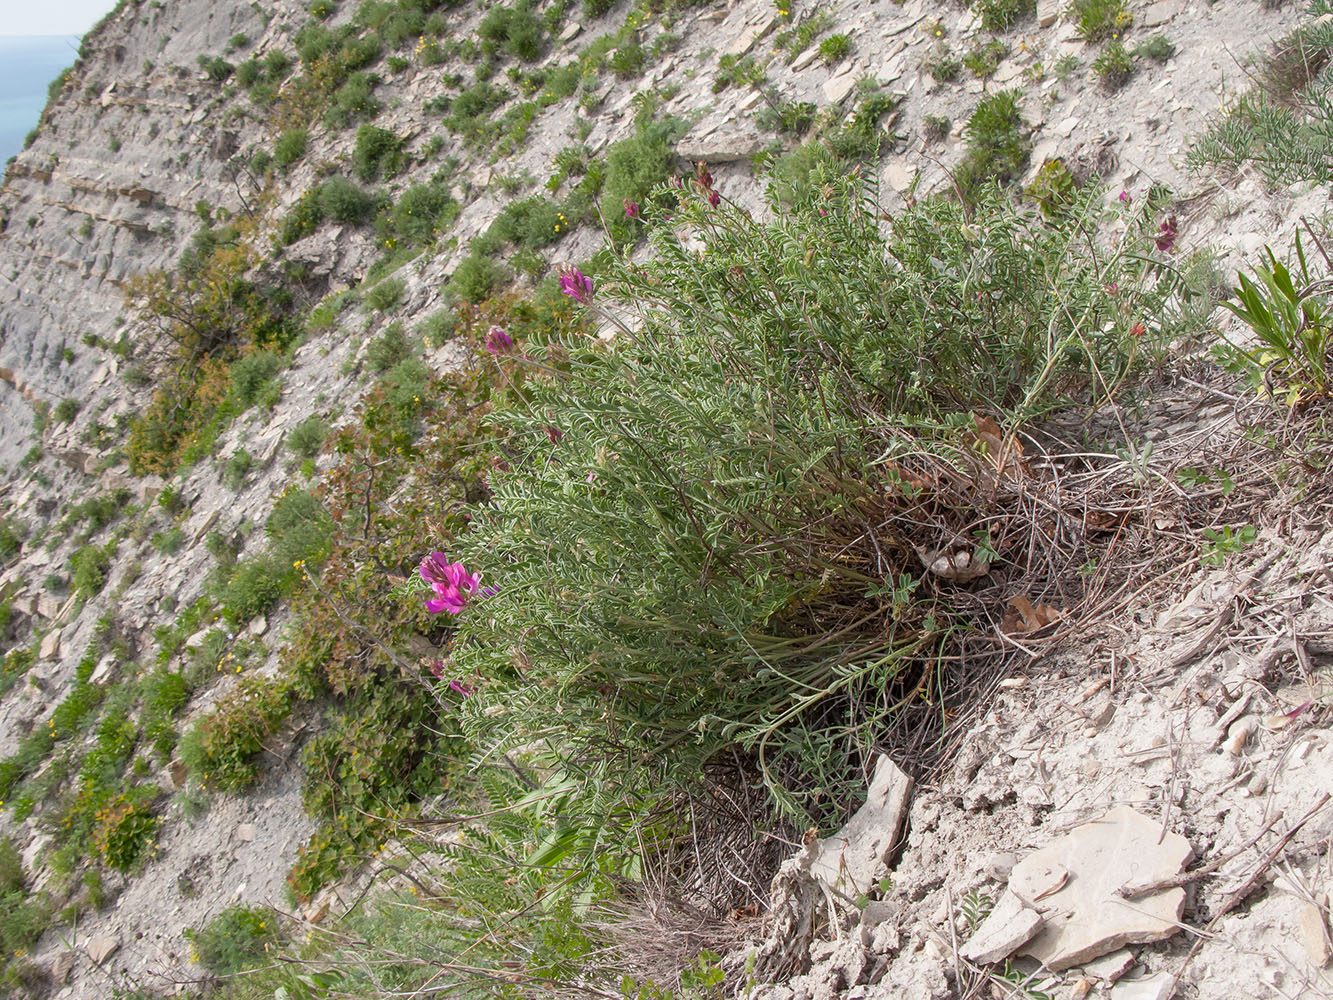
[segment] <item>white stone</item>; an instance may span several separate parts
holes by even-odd
[[[1172,888],[1126,900],[1118,892],[1128,881],[1147,885],[1177,875],[1193,854],[1187,839],[1173,833],[1162,835],[1162,824],[1124,805],[1091,822],[1082,825],[1015,865],[1008,888],[1045,917],[1045,926],[1023,951],[1057,972],[1118,950],[1127,944],[1162,940],[1176,933],[1185,897],[1183,888]],[[1062,868],[1066,875],[1057,881],[1054,876]]]
[[[1037,7],[1037,15],[1039,27],[1049,27],[1056,23],[1060,13],[1060,0],[1038,0]]]
[[[903,161],[895,160],[887,165],[884,171],[884,181],[896,192],[904,192],[909,189],[916,175],[915,171]]]
[[[237,841],[244,843],[249,843],[254,841],[256,833],[256,829],[253,823],[241,823],[235,829],[234,836]]]
[[[54,628],[43,637],[39,649],[39,658],[43,660],[54,659],[59,656],[61,643],[62,629]]]
[[[1000,961],[1012,954],[1036,935],[1044,923],[1042,916],[1011,891],[1005,891],[990,913],[959,952],[965,960],[981,965]]]
[[[1164,972],[1144,979],[1120,982],[1111,988],[1110,995],[1111,1000],[1168,1000],[1174,993],[1173,975]]]
[[[114,681],[118,673],[116,658],[112,655],[108,654],[99,661],[89,678],[89,682],[96,686],[103,687],[107,686]]]
[[[831,78],[823,84],[823,93],[827,102],[831,104],[840,104],[851,93],[855,86],[856,78],[854,73],[849,72]]]
[[[865,803],[839,832],[819,843],[819,852],[811,867],[811,874],[830,888],[852,899],[870,890],[886,870],[888,856],[898,842],[900,829],[907,812],[913,781],[885,755],[880,755]]]
[[[87,945],[87,953],[94,963],[100,966],[120,948],[120,942],[118,938],[106,933],[101,933],[94,936]]]
[[[559,40],[563,42],[569,42],[580,34],[582,30],[582,26],[576,22],[570,22],[562,31],[559,36]]]

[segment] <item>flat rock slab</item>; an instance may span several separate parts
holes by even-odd
[[[810,870],[813,877],[852,900],[872,888],[887,869],[888,856],[898,842],[900,829],[907,812],[913,781],[885,755],[880,755],[865,803],[838,833],[822,841]]]
[[[977,964],[989,964],[1007,957],[1032,938],[1040,929],[1044,921],[1041,915],[1012,892],[1006,891],[1001,896],[996,905],[960,951],[962,958]]]
[[[1169,833],[1162,837],[1162,824],[1124,805],[1091,822],[1082,825],[1014,866],[1008,889],[1044,916],[1044,926],[1023,951],[1056,972],[1118,950],[1127,944],[1162,940],[1176,933],[1186,894],[1182,888],[1171,888],[1126,901],[1117,893],[1126,883],[1148,884],[1177,875],[1193,853],[1186,838]]]
[[[118,938],[106,933],[100,933],[92,938],[87,946],[88,955],[94,963],[100,966],[120,948],[120,942]]]

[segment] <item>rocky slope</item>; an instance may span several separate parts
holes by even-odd
[[[1050,4],[998,34],[1007,48],[989,77],[937,83],[926,65],[992,37],[970,9],[886,0],[787,7],[753,0],[641,17],[635,42],[651,55],[638,72],[581,74],[576,92],[547,103],[513,142],[470,145],[444,126],[431,101],[460,93],[452,74],[476,72],[458,53],[428,65],[422,43],[385,48],[373,97],[383,107],[372,123],[404,139],[407,166],[381,186],[395,195],[445,169],[458,216],[432,246],[394,272],[405,282],[399,300],[378,314],[353,308],[311,332],[282,376],[280,395],[224,427],[208,457],[170,481],[129,475],[124,451],[127,422],[148,407],[166,347],[147,318],[125,303],[132,276],[174,268],[200,227],[200,203],[213,218],[260,209],[255,245],[264,251],[306,190],[357,162],[356,128],[311,123],[306,150],[284,172],[255,164],[284,133],[281,96],[298,78],[297,34],[313,22],[308,3],[124,0],[91,35],[32,145],[8,166],[0,199],[0,459],[5,507],[24,539],[0,578],[0,594],[12,609],[5,645],[35,654],[0,703],[0,756],[15,754],[80,684],[79,666],[111,623],[122,644],[97,660],[90,682],[109,692],[151,667],[157,652],[155,636],[201,593],[215,558],[205,543],[216,533],[252,553],[263,541],[259,526],[294,475],[284,450],[294,427],[314,413],[339,422],[366,386],[366,344],[392,319],[416,325],[446,304],[446,285],[479,236],[512,201],[543,192],[557,153],[580,142],[594,159],[633,131],[637,95],[656,93],[658,115],[680,115],[689,126],[674,148],[681,169],[706,161],[727,198],[762,212],[764,182],[750,158],[769,144],[793,143],[764,128],[769,99],[848,110],[861,98],[856,84],[868,76],[901,101],[880,123],[883,145],[877,168],[886,209],[945,186],[964,149],[963,122],[982,95],[1015,87],[1033,147],[1024,183],[1053,158],[1136,199],[1158,184],[1175,192],[1182,250],[1215,245],[1226,267],[1252,256],[1264,242],[1286,243],[1300,213],[1320,211],[1326,193],[1306,187],[1272,190],[1246,175],[1221,186],[1182,167],[1188,140],[1244,77],[1243,54],[1297,24],[1298,11],[1235,0],[1132,3],[1134,40],[1164,32],[1176,49],[1163,63],[1144,58],[1126,87],[1108,94],[1090,68],[1096,49],[1081,39],[1071,14]],[[985,859],[1044,844],[1047,833],[1114,801],[1200,810],[1177,830],[1219,852],[1244,839],[1249,824],[1224,820],[1240,785],[1235,754],[1209,756],[1219,734],[1201,733],[1199,759],[1150,753],[1148,726],[1175,746],[1182,728],[1216,726],[1225,709],[1215,704],[1178,720],[1177,672],[1114,673],[1109,689],[1085,694],[1093,648],[1074,649],[1064,684],[1018,678],[981,727],[955,774],[916,801],[903,883],[912,897],[901,952],[931,969],[885,979],[880,996],[963,994],[949,949],[953,903],[1005,866]],[[107,871],[106,902],[46,931],[17,989],[70,997],[108,996],[117,984],[161,989],[194,975],[182,934],[236,901],[283,906],[286,872],[313,827],[301,808],[293,723],[251,793],[214,796],[211,808],[195,816],[189,776],[155,763],[152,779],[174,795],[152,856],[129,878]],[[304,314],[325,295],[358,285],[384,250],[374,228],[327,224],[272,255],[260,272],[301,265],[292,311]],[[86,539],[65,518],[76,505],[105,494],[128,516],[99,594],[83,602],[60,584]],[[52,869],[41,804],[22,820],[7,810],[0,826],[19,846],[30,889],[77,897],[77,874]],[[545,54],[525,69],[571,63],[597,36],[620,31],[630,11],[623,5],[601,18],[552,17]],[[289,57],[276,105],[257,101],[233,78],[216,80],[197,58],[263,59],[272,52]],[[243,625],[260,647],[250,671],[272,675],[286,614],[280,607]],[[586,259],[605,239],[594,215],[550,244],[544,264]],[[871,995],[869,982],[845,964],[825,978],[788,987],[798,995]],[[466,4],[442,10],[441,46],[474,38],[486,11]],[[1238,995],[1205,983],[1241,981],[1218,949],[1191,970],[1201,996]],[[767,66],[769,97],[751,84],[714,89],[719,70],[747,57]],[[181,722],[200,716],[239,681],[225,675],[194,693]],[[1188,683],[1231,693],[1237,666],[1219,660]],[[1328,985],[1313,972],[1294,987],[1260,974],[1277,995],[1314,995]],[[1276,737],[1263,739],[1244,780],[1277,765]],[[458,364],[461,351],[431,343],[425,360],[440,368]],[[959,830],[948,850],[928,843],[948,813]],[[819,15],[828,23],[797,46],[791,29]],[[820,55],[820,38],[847,33],[850,51]],[[251,459],[238,481],[227,477],[227,459],[243,449]],[[182,538],[169,555],[151,536],[177,528]],[[358,10],[345,2],[324,24],[350,25]],[[173,516],[155,502],[168,485],[182,502]],[[1325,617],[1293,620],[1310,636],[1328,631]],[[1304,543],[1311,559],[1327,559],[1327,538]],[[1328,606],[1326,590],[1306,589],[1300,601]],[[928,138],[932,115],[950,119],[941,138]],[[1172,777],[1188,766],[1208,777],[1192,784]],[[1054,740],[1058,777],[1039,759]],[[1316,754],[1306,766],[1327,781]],[[1200,803],[1177,793],[1198,785]]]

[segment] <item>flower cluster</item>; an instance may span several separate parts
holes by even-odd
[[[567,267],[561,271],[559,279],[559,286],[562,293],[583,304],[590,304],[593,296],[593,282],[576,267]]]
[[[467,572],[461,562],[448,563],[445,553],[435,552],[426,557],[419,566],[419,573],[422,579],[431,586],[437,598],[426,602],[427,610],[434,615],[443,612],[458,614],[465,608],[471,596],[478,591],[478,582],[475,576]]]
[[[502,328],[498,326],[492,326],[487,335],[484,342],[485,349],[493,355],[508,353],[514,349],[515,345],[511,336]]]
[[[1157,249],[1162,252],[1168,252],[1174,248],[1178,233],[1178,224],[1176,216],[1172,215],[1162,222],[1154,239],[1154,243]]]
[[[632,220],[637,220],[641,218],[641,208],[638,202],[625,198],[623,202],[625,217]]]

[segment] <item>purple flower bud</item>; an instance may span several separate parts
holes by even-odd
[[[714,189],[710,189],[708,193],[708,201],[711,206],[716,207],[720,204],[721,198],[719,192]]]
[[[623,201],[625,216],[627,218],[636,220],[641,218],[641,212],[640,205],[636,202],[627,198]]]
[[[1118,194],[1118,199],[1121,203],[1128,204],[1132,203],[1133,198],[1132,197],[1127,190],[1123,190]]]
[[[548,425],[544,429],[551,443],[555,444],[559,442],[563,436],[563,432],[559,429],[553,426]]]
[[[484,342],[485,349],[494,355],[498,355],[512,351],[515,345],[513,340],[504,329],[498,326],[492,326],[489,331]]]

